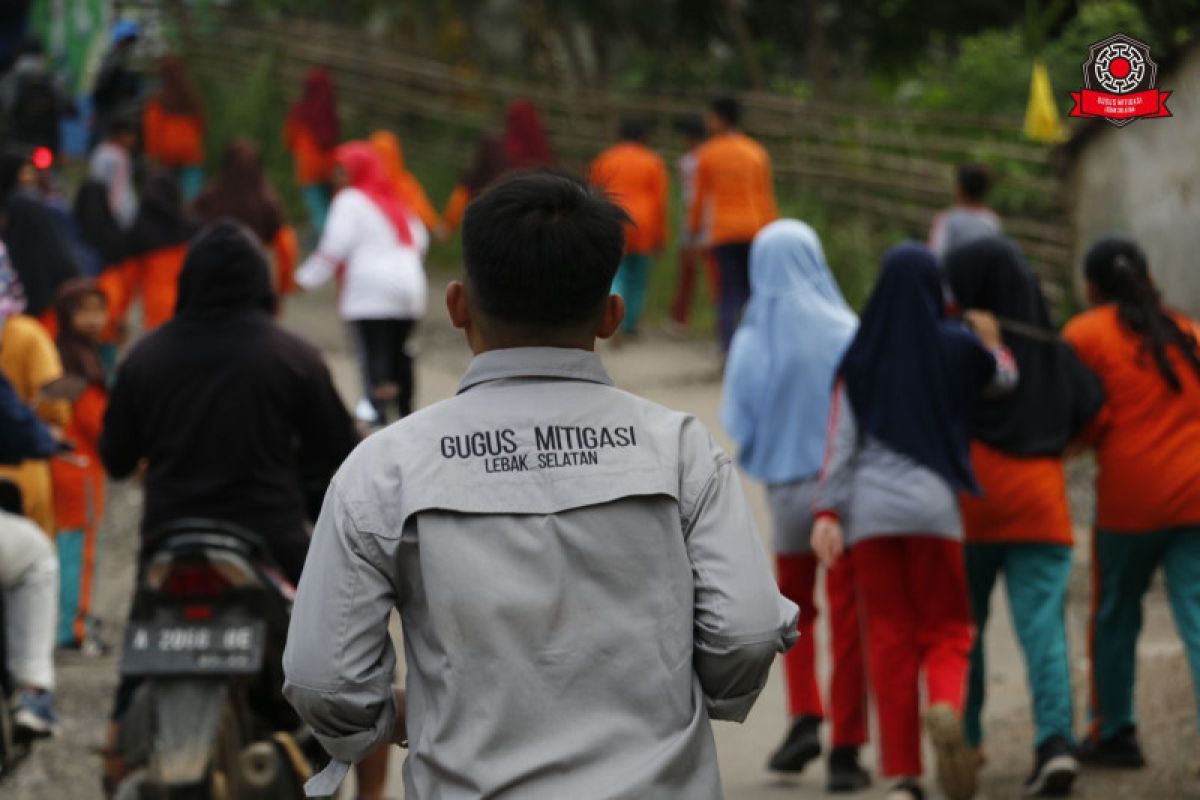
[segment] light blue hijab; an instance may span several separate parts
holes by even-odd
[[[809,225],[796,220],[779,220],[763,228],[753,241],[750,253],[751,298],[731,346],[726,369],[720,421],[739,448],[738,461],[747,474],[770,485],[816,476],[822,464],[835,372],[857,328],[857,317],[845,301],[827,265],[819,238]]]

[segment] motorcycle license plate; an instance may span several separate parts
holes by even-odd
[[[239,623],[173,624],[143,623],[130,623],[126,629],[120,674],[131,677],[189,674],[211,675],[255,674],[260,670],[263,659],[266,624],[261,621]]]

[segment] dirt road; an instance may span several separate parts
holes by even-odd
[[[1186,665],[1159,585],[1146,603],[1146,628],[1140,647],[1139,706],[1150,769],[1131,774],[1085,773],[1075,796],[1097,800],[1200,798],[1196,710]],[[0,798],[18,800],[91,800],[99,797],[99,761],[92,751],[99,744],[116,674],[116,654],[96,660],[64,655],[59,662],[59,698],[65,729],[61,737],[40,747],[10,783],[0,786]],[[991,668],[987,714],[987,763],[981,798],[1016,798],[1030,764],[1031,732],[1023,668],[1001,596],[997,596],[987,643]],[[714,349],[707,342],[679,341],[652,334],[617,351],[604,350],[605,359],[618,384],[657,401],[695,413],[724,440],[716,421],[720,390]],[[737,800],[802,800],[823,797],[823,777],[816,765],[797,780],[778,780],[762,769],[767,756],[782,735],[786,724],[781,673],[778,669],[746,724],[716,726],[721,767],[728,796]],[[108,642],[118,642],[132,584],[139,492],[134,485],[113,488],[109,518],[103,531],[97,605]],[[460,338],[445,321],[435,290],[430,319],[420,328],[419,399],[425,405],[452,394],[470,356]],[[1078,719],[1082,731],[1086,673],[1083,655],[1088,599],[1087,510],[1090,506],[1089,465],[1080,462],[1071,468],[1080,543],[1069,603],[1069,627],[1075,660]],[[323,348],[347,401],[358,399],[356,373],[328,294],[295,299],[288,309],[287,323]],[[767,531],[767,513],[762,490],[746,484],[761,530]],[[392,797],[403,797],[400,752],[392,761]],[[882,797],[886,784],[878,783],[858,797]]]

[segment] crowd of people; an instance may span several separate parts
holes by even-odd
[[[288,696],[334,758],[329,781],[359,761],[359,796],[381,797],[390,741],[412,741],[407,780],[420,797],[448,787],[514,787],[568,796],[598,779],[621,795],[719,796],[709,719],[744,719],[777,652],[784,654],[790,728],[768,767],[798,773],[823,752],[821,726],[829,718],[828,790],[852,793],[873,781],[860,756],[874,703],[880,774],[894,782],[888,800],[924,800],[922,730],[936,753],[938,782],[951,800],[972,798],[984,760],[985,631],[994,587],[1003,578],[1032,693],[1034,765],[1026,786],[1029,795],[1068,794],[1080,765],[1143,766],[1132,697],[1142,598],[1160,565],[1196,687],[1200,676],[1200,326],[1159,298],[1144,251],[1130,238],[1106,237],[1083,260],[1090,309],[1058,329],[1032,267],[986,202],[991,175],[979,164],[960,168],[956,205],[934,219],[928,242],[889,249],[860,317],[844,299],[816,229],[778,214],[768,151],[741,130],[740,103],[721,96],[700,117],[679,119],[680,260],[670,319],[686,326],[699,272],[707,276],[726,362],[721,417],[743,472],[767,486],[778,593],[729,462],[695,420],[616,391],[593,351],[596,339],[635,337],[645,320],[648,278],[669,237],[670,174],[643,120],[623,119],[616,142],[587,166],[587,183],[564,172],[532,102],[513,102],[502,132],[487,132],[440,213],[406,163],[401,140],[388,130],[345,142],[330,71],[315,67],[281,127],[307,213],[307,227],[291,225],[252,140],[222,141],[216,175],[205,176],[205,111],[180,59],[163,57],[153,93],[130,62],[137,27],[117,25],[92,98],[97,139],[71,203],[33,149],[58,147],[36,123],[0,162],[0,475],[20,490],[0,514],[0,567],[20,723],[45,734],[54,728],[52,647],[106,652],[91,609],[107,480],[145,472],[144,531],[199,509],[260,531],[299,592],[287,658]],[[448,311],[476,355],[458,396],[417,417],[411,337],[427,308],[426,248],[461,228],[467,277],[448,291]],[[1075,542],[1063,463],[1087,448],[1097,457],[1089,731],[1077,738],[1064,611]],[[348,414],[317,351],[275,324],[283,296],[334,281],[361,372],[361,402]],[[392,689],[386,613],[399,604],[410,647],[410,695]],[[820,687],[816,630],[822,570],[832,661],[828,693]],[[304,481],[337,473],[310,544]],[[0,90],[6,109],[23,108],[41,50],[31,42],[22,75]],[[444,444],[464,432],[484,436],[493,458],[481,479],[473,450]],[[591,432],[612,449],[562,446],[554,428]],[[515,454],[527,451],[562,478],[538,480]],[[110,744],[131,688],[122,684]],[[563,717],[580,723],[572,736],[554,733]],[[106,764],[110,789],[124,765]],[[65,113],[55,96],[39,113]],[[303,260],[298,229],[312,233]]]

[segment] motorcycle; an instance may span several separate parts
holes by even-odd
[[[282,655],[294,589],[272,563],[262,538],[237,526],[218,521],[194,519],[175,522],[148,540],[124,642],[120,675],[132,688],[132,699],[121,720],[116,751],[130,770],[115,790],[116,800],[252,800],[303,797],[303,783],[327,757],[283,697]]]

